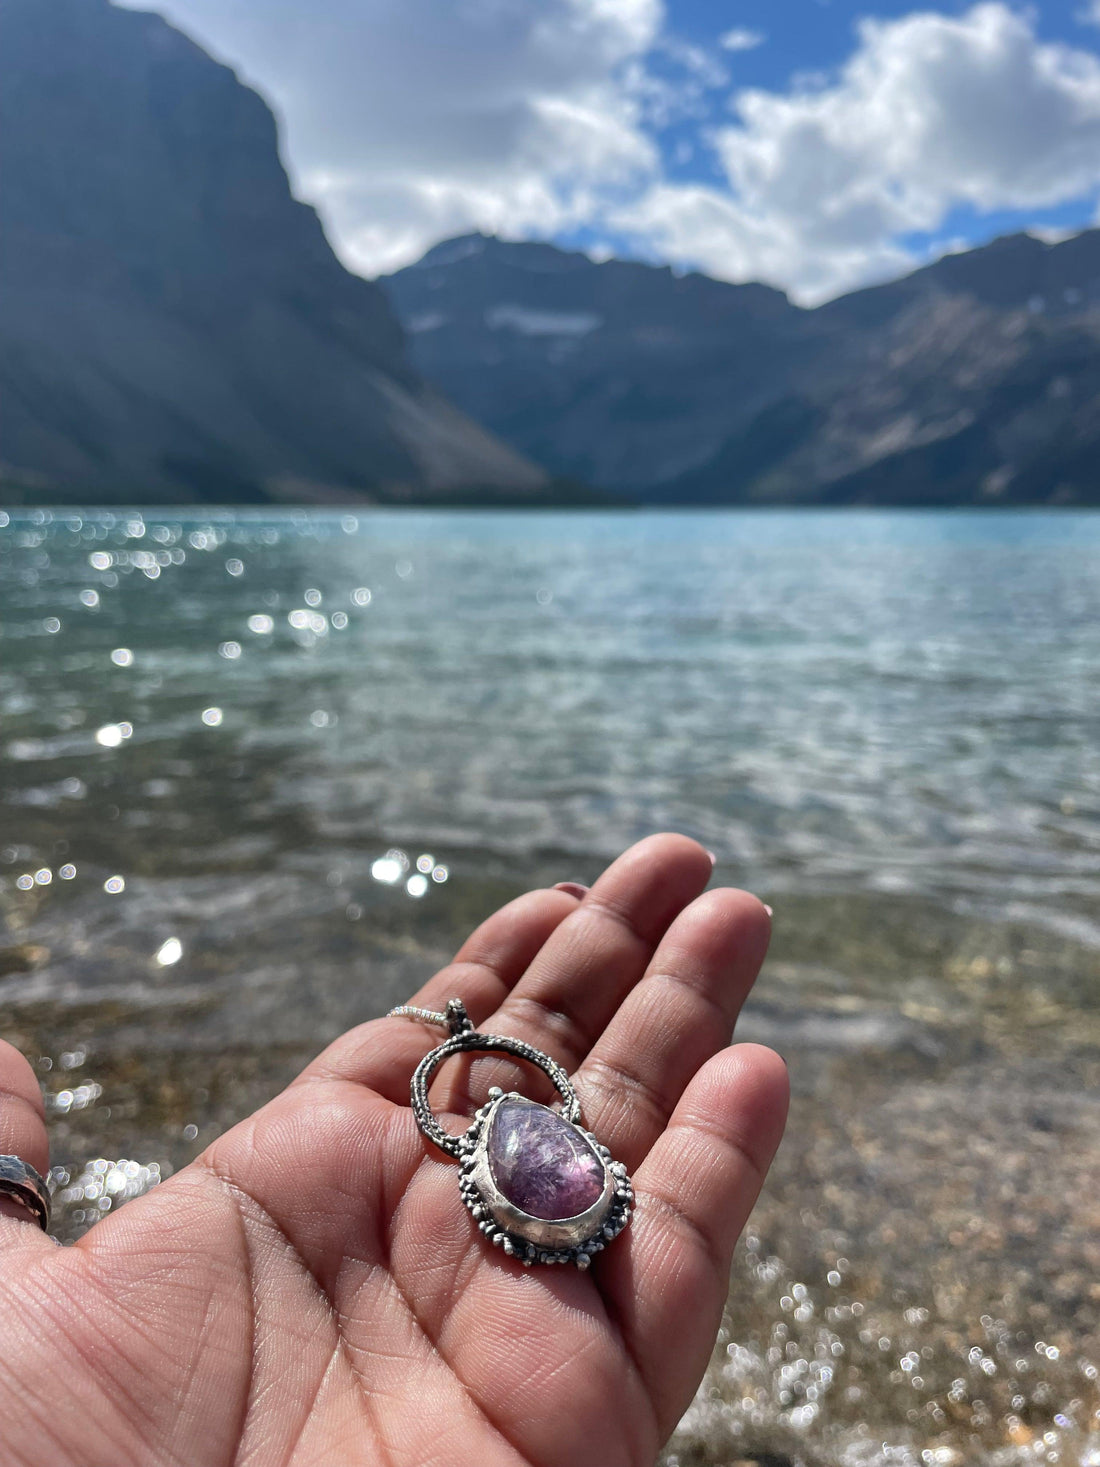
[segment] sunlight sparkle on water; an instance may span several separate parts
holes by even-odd
[[[391,848],[385,855],[376,859],[371,865],[371,875],[374,880],[385,885],[395,886],[403,882],[405,891],[411,898],[420,899],[429,891],[432,882],[440,884],[448,880],[449,872],[447,867],[437,863],[431,854],[425,852],[416,858],[415,869],[409,874],[413,863],[408,854],[400,848]]]
[[[176,1168],[224,1122],[266,1097],[267,1071],[209,1099],[209,1037],[252,1045],[251,977],[264,986],[259,1018],[303,1050],[344,1010],[357,1022],[366,960],[380,1002],[501,887],[501,870],[522,846],[509,889],[564,874],[542,851],[604,852],[673,810],[732,867],[784,892],[786,942],[761,1025],[802,1034],[804,988],[823,1034],[851,1035],[793,1128],[735,1275],[738,1296],[708,1380],[666,1464],[730,1463],[770,1448],[778,1460],[956,1467],[968,1462],[1099,1467],[1097,1366],[1084,1358],[1093,1316],[1086,1199],[1096,1195],[1094,1089],[1077,1083],[1096,957],[1070,944],[1048,979],[1045,916],[1089,926],[1098,764],[1079,731],[1095,713],[1097,588],[1082,518],[1071,535],[1040,516],[1024,547],[996,517],[948,536],[884,514],[855,543],[807,517],[732,518],[555,520],[562,537],[501,519],[431,522],[365,511],[355,539],[330,515],[278,512],[280,526],[214,510],[171,526],[127,514],[21,512],[0,550],[21,619],[3,648],[5,788],[0,896],[13,921],[0,953],[4,997],[58,1088],[46,1102],[77,1165],[54,1171],[56,1232],[67,1241],[159,1175],[123,1158],[135,1133]],[[1064,1050],[1035,1059],[1038,1091],[999,1027],[1027,983],[1059,1014],[1073,1013],[1072,1083],[1051,1082]],[[169,1056],[116,1014],[115,973],[138,1020],[170,1002],[183,1044]],[[1021,909],[1010,929],[938,915],[958,902],[997,907],[1002,886]],[[77,1052],[68,989],[87,980],[90,1076],[66,1073]],[[865,1042],[848,1023],[875,1026],[900,992],[903,1074],[893,1075],[894,1030]],[[218,740],[194,729],[211,695],[230,698]],[[836,881],[860,888],[834,910],[803,891]],[[120,637],[138,639],[126,680],[105,672]],[[193,915],[205,932],[200,962],[177,935]],[[434,850],[463,849],[461,892]],[[134,1093],[154,1097],[152,1116],[131,1111]],[[63,995],[55,1017],[38,1018],[51,991]],[[1044,1012],[1044,1050],[1062,1031]],[[934,946],[909,935],[927,920]],[[817,937],[841,933],[822,959]],[[961,729],[969,755],[950,758]]]
[[[66,1115],[73,1111],[83,1110],[94,1104],[103,1094],[102,1086],[95,1082],[87,1082],[71,1089],[64,1089],[54,1094],[46,1093],[43,1098],[48,1113]]]

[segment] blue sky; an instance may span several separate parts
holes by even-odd
[[[935,255],[1023,227],[1054,236],[1093,224],[1100,195],[1100,0],[1060,0],[1026,7],[1003,0],[917,5],[891,0],[502,0],[332,0],[313,8],[294,0],[166,0],[158,8],[264,92],[280,113],[284,154],[298,192],[318,206],[334,244],[349,265],[369,275],[407,264],[438,238],[478,228],[516,238],[544,238],[701,269],[728,279],[764,279],[808,303],[903,272]]]
[[[837,74],[856,48],[858,23],[865,18],[898,19],[922,11],[960,18],[975,7],[962,3],[916,5],[903,0],[865,0],[770,0],[749,0],[735,4],[725,0],[676,0],[668,6],[668,29],[680,39],[720,57],[730,77],[731,87],[714,89],[706,96],[709,123],[721,122],[727,112],[730,89],[758,88],[784,94],[803,79],[826,81]],[[1037,38],[1100,52],[1100,25],[1088,19],[1088,7],[1079,0],[1059,0],[1055,3],[1013,7],[1018,13],[1032,16]],[[665,163],[673,177],[708,178],[717,170],[706,148],[694,147],[692,160],[678,163],[675,156],[676,143],[696,144],[698,123],[672,127],[664,140]],[[743,49],[727,50],[720,42],[732,34]],[[1091,216],[1077,213],[1082,224]],[[972,221],[968,216],[964,228],[970,229]]]
[[[678,0],[668,7],[668,26],[678,39],[711,55],[718,51],[734,89],[757,88],[781,94],[803,85],[828,85],[856,49],[859,21],[871,17],[896,20],[920,11],[961,18],[974,8],[971,4],[914,5],[903,0],[863,3],[852,0],[748,0],[734,5],[725,0]],[[942,253],[943,248],[984,242],[998,234],[1030,228],[1056,233],[1090,227],[1098,210],[1096,189],[1043,207],[977,209],[963,204],[952,207],[933,231],[915,230],[901,236],[908,248],[921,255]],[[667,176],[676,180],[713,183],[721,178],[721,166],[700,135],[728,117],[730,87],[715,87],[704,94],[705,116],[675,123],[661,134],[662,159]],[[1037,39],[1094,52],[1100,51],[1100,4],[1091,8],[1077,0],[1059,0],[1055,3],[1014,7],[1017,12],[1030,17]],[[655,57],[652,63],[673,76],[677,68],[675,57]]]

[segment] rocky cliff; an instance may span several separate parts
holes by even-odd
[[[293,198],[278,153],[275,121],[264,100],[157,15],[117,9],[103,0],[0,0],[0,475],[5,498],[338,502],[349,498],[538,501],[547,495],[548,475],[455,409],[408,364],[401,330],[381,289],[349,273],[337,262],[313,210]]]
[[[416,364],[469,412],[548,469],[649,501],[683,503],[1100,504],[1100,232],[1092,231],[1052,246],[1023,234],[944,259],[898,282],[855,293],[815,310],[800,310],[775,291],[614,260],[600,263],[541,244],[511,244],[477,235],[447,242],[383,283],[408,331]]]

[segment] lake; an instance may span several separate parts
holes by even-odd
[[[1100,1215],[1100,517],[1065,513],[207,513],[39,511],[0,516],[0,917],[0,994],[5,1028],[39,1065],[52,1112],[63,1230],[74,1236],[121,1195],[140,1190],[270,1093],[321,1043],[415,987],[480,915],[534,882],[589,879],[626,844],[657,828],[685,830],[717,854],[717,880],[749,886],[776,907],[775,941],[744,1032],[776,1044],[791,1061],[796,1091],[792,1130],[738,1263],[724,1341],[669,1460],[716,1463],[764,1450],[823,1463],[880,1460],[884,1442],[899,1462],[1080,1460],[1095,1427]]]

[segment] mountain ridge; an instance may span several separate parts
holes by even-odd
[[[945,256],[898,280],[861,289],[812,309],[793,305],[782,292],[757,284],[737,285],[637,262],[597,261],[552,245],[511,243],[476,233],[440,243],[415,264],[380,280],[409,333],[413,360],[468,411],[543,465],[650,503],[1100,504],[1100,231],[1089,230],[1052,244],[1023,233]]]
[[[513,504],[1100,504],[1100,230],[1049,243],[1028,234],[1009,236],[809,310],[764,283],[727,284],[700,273],[476,234],[439,242],[416,264],[374,283],[350,273],[334,255],[315,210],[293,197],[279,154],[276,122],[265,100],[160,16],[93,0],[0,0],[0,487],[7,501]]]

